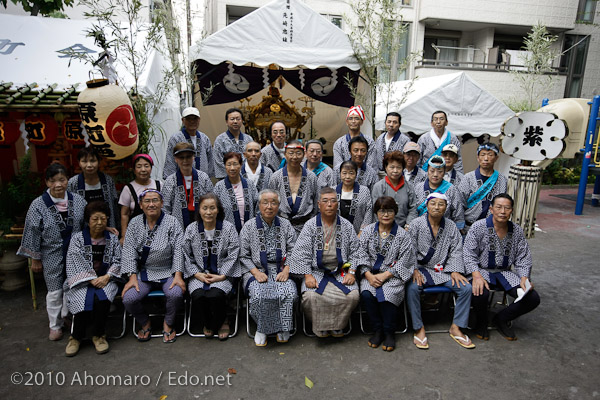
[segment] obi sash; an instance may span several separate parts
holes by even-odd
[[[99,171],[98,174],[101,185],[104,201],[108,203],[109,201],[108,194],[108,190],[106,177],[103,173]],[[85,198],[85,184],[84,173],[79,173],[77,180],[77,193],[81,196]]]
[[[489,209],[490,204],[491,204],[489,200],[483,200],[487,195],[491,192],[497,181],[499,175],[498,171],[494,171],[494,172],[485,182],[481,187],[468,198],[466,206],[468,210],[473,207],[477,204],[482,201],[482,212],[479,218],[485,218]],[[476,180],[480,181],[484,180],[480,172],[479,166],[475,171]]]
[[[350,223],[354,223],[354,220],[357,209],[357,205],[358,201],[357,201],[360,188],[359,184],[355,182],[354,184],[353,191],[349,215],[347,219]],[[338,201],[341,205],[341,200],[342,188],[343,184],[341,183],[337,185],[336,190]],[[338,207],[338,215],[340,212],[340,207]]]
[[[221,238],[221,234],[223,223],[221,220],[217,220],[214,234],[211,248],[209,251],[204,225],[202,220],[197,221],[197,227],[201,242],[201,248],[203,260],[203,266],[205,271],[208,271],[212,274],[218,274],[217,256],[219,243]],[[210,284],[203,283],[203,290],[210,290]]]
[[[87,288],[84,307],[84,311],[92,311],[94,303],[94,297],[97,296],[100,301],[108,300],[106,294],[102,288],[97,288],[90,284],[89,284]],[[109,232],[105,230],[104,235],[105,241],[106,243],[104,251],[104,256],[102,262],[102,266],[105,274],[108,270],[109,266],[108,261],[107,252],[109,249],[110,237]],[[89,229],[89,227],[85,227],[82,232],[84,241],[84,246],[88,247],[88,245],[91,250],[92,245],[91,236]],[[91,261],[91,266],[93,269],[93,259],[89,261]]]
[[[377,249],[377,256],[372,271],[374,273],[379,273],[383,262],[393,242],[398,230],[398,225],[394,222],[392,229],[389,236],[383,241],[383,246],[380,247],[378,242]],[[378,302],[382,302],[386,301],[382,285],[376,289],[376,297]],[[379,222],[377,222],[374,228],[374,234],[378,234],[379,226]]]
[[[428,167],[429,160],[433,157],[436,156],[441,156],[442,151],[445,146],[451,143],[451,135],[450,131],[446,131],[447,134],[445,139],[444,140],[431,156],[423,163],[422,168],[425,171],[427,171]]]
[[[226,188],[229,194],[233,212],[236,229],[239,233],[241,230],[243,225],[241,221],[240,212],[238,205],[236,196],[231,183],[227,175],[224,179]],[[247,221],[249,218],[249,211],[251,206],[249,198],[247,195],[248,191],[248,185],[246,180],[241,176],[241,181],[243,189],[244,199],[244,221]]]
[[[307,176],[307,171],[305,167],[302,167],[302,175],[301,180],[295,202],[293,200],[289,180],[288,171],[287,167],[282,168],[284,189],[285,195],[287,199],[287,202],[290,208],[289,218],[291,219],[296,216],[300,208],[302,200],[303,189],[306,184]]]
[[[443,194],[453,185],[447,181],[443,180],[442,181],[439,187],[429,194],[438,192],[439,193]],[[427,200],[428,194],[422,203],[421,203],[417,209],[418,215],[420,216],[424,214],[426,212],[427,208]],[[429,179],[427,179],[424,183],[424,191],[425,193],[432,190],[429,186]]]
[[[192,219],[189,213],[187,195],[187,189],[185,185],[185,179],[179,168],[176,172],[177,186],[177,190],[178,196],[180,200],[181,206],[181,212],[183,220],[184,229],[191,223]],[[199,207],[198,198],[200,196],[195,196],[198,191],[197,189],[199,186],[199,177],[196,169],[192,169],[192,178],[191,187],[189,190],[190,196],[193,196],[194,200],[194,210],[196,213]]]
[[[255,217],[260,249],[260,258],[261,266],[264,270],[264,273],[269,276],[266,239],[265,231],[261,215]],[[276,215],[273,224],[276,231],[276,241],[275,245],[276,249],[276,259],[277,273],[281,272],[283,261],[283,257],[281,247],[281,236],[280,219]],[[245,288],[246,293],[248,293],[249,285],[256,280],[253,276],[247,281]]]
[[[419,265],[424,266],[418,268],[420,272],[424,275],[425,279],[425,286],[435,286],[434,280],[428,270],[425,266],[428,264],[435,253],[438,243],[438,239],[442,234],[445,228],[445,218],[442,217],[438,231],[437,236],[434,236],[429,219],[427,219],[428,228],[429,228],[432,240],[430,247],[427,253],[423,259],[417,261]]]
[[[159,227],[163,219],[165,214],[161,210],[161,214],[156,223],[153,229],[149,232],[146,240],[143,247],[141,256],[138,264],[140,272],[140,280],[144,282],[148,282],[149,280],[147,275],[147,271],[145,267],[154,238]],[[143,214],[143,218],[144,228],[146,224],[146,216],[147,215]],[[167,281],[166,277],[165,279],[160,280],[160,283],[163,283]]]
[[[44,191],[42,195],[42,199],[47,207],[60,231],[62,242],[62,257],[63,271],[66,266],[65,261],[73,229],[74,219],[74,215],[73,194],[67,191],[68,205],[67,218],[65,223],[55,204],[47,191]]]
[[[200,141],[201,139],[200,134],[197,130],[196,132],[196,136],[197,140],[196,139],[195,154],[195,168],[199,170],[201,169],[200,166],[200,154],[199,156],[200,150]],[[187,142],[193,144],[190,136],[184,127],[183,129],[182,127],[182,132],[185,137]]]
[[[336,286],[347,295],[351,290],[335,278],[335,274],[341,270],[344,264],[342,259],[341,246],[342,237],[341,230],[341,223],[339,215],[336,218],[336,253],[338,264],[335,270],[331,271],[323,265],[324,233],[320,212],[316,217],[316,223],[317,233],[315,236],[317,252],[317,265],[319,269],[323,271],[324,275],[316,291],[319,295],[323,293],[328,282],[330,282]]]

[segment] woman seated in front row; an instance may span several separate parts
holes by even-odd
[[[163,343],[173,343],[176,339],[176,333],[173,327],[176,313],[183,303],[183,294],[186,289],[183,277],[183,230],[179,221],[174,217],[162,212],[163,202],[162,194],[154,189],[146,189],[139,195],[139,201],[143,214],[133,218],[129,223],[122,250],[121,272],[129,276],[129,281],[125,284],[122,294],[123,302],[127,311],[132,314],[141,327],[137,335],[138,341],[148,341],[151,336],[151,323],[148,313],[143,309],[142,300],[153,290],[162,290],[166,297],[166,310],[163,325]]]
[[[358,262],[360,269],[360,274],[364,276],[360,283],[361,299],[374,330],[374,336],[369,339],[368,343],[370,347],[376,348],[383,342],[382,350],[387,351],[393,351],[395,347],[395,333],[398,308],[404,299],[404,285],[412,276],[416,259],[410,236],[404,229],[395,222],[395,218],[398,208],[395,200],[387,195],[375,200],[374,211],[379,221],[364,228],[360,238],[360,252],[361,256]]]
[[[204,328],[203,333],[207,339],[212,337],[217,331],[219,340],[225,340],[229,337],[230,329],[226,316],[227,296],[234,288],[229,278],[235,278],[241,275],[238,262],[239,250],[239,241],[236,227],[230,222],[225,219],[225,213],[218,197],[213,193],[208,193],[200,197],[196,221],[189,225],[185,232],[183,243],[183,249],[185,257],[185,279],[189,278],[188,287],[192,298],[194,314],[200,309]]]
[[[69,310],[73,315],[73,331],[66,348],[66,355],[70,357],[76,355],[85,336],[87,327],[91,325],[92,329],[92,341],[98,354],[103,354],[109,351],[109,346],[106,340],[105,330],[106,320],[110,310],[110,306],[118,290],[118,286],[112,278],[120,278],[120,268],[121,248],[118,237],[106,229],[111,214],[109,206],[103,201],[94,201],[86,206],[84,212],[84,220],[89,224],[82,231],[75,234],[71,239],[66,258],[67,289],[66,296]]]
[[[462,253],[462,237],[455,223],[444,217],[448,203],[448,199],[445,194],[437,193],[431,193],[427,199],[427,213],[413,220],[410,226],[409,231],[416,253],[418,266],[414,269],[412,282],[407,286],[407,303],[415,332],[413,341],[417,348],[428,350],[429,346],[421,316],[420,294],[424,288],[434,286],[444,286],[454,292],[457,297],[454,312],[454,319],[449,331],[450,337],[464,348],[471,349],[475,347],[467,335],[460,330],[467,327],[471,300],[471,286],[464,274],[465,270]]]
[[[296,233],[294,228],[288,220],[277,216],[279,210],[280,198],[278,193],[271,189],[264,189],[259,195],[259,215],[245,224],[240,235],[241,248],[240,257],[240,262],[244,272],[243,283],[250,300],[250,314],[257,323],[257,328],[254,339],[257,346],[266,346],[267,340],[267,335],[277,333],[277,342],[284,343],[289,340],[290,332],[293,328],[293,306],[297,299],[297,291],[295,283],[289,277],[289,265],[285,262],[291,254],[296,240]]]

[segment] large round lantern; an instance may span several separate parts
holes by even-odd
[[[81,119],[85,127],[90,142],[105,158],[119,160],[131,155],[136,151],[138,144],[138,129],[133,109],[126,93],[119,86],[109,85],[106,79],[87,81],[87,89],[80,93],[77,100]]]
[[[20,126],[19,122],[9,117],[0,116],[0,147],[8,147],[15,143],[21,135],[20,130]]]
[[[56,141],[58,134],[58,124],[52,116],[48,114],[33,114],[26,117],[24,123],[28,141],[32,144],[39,146],[48,146]]]

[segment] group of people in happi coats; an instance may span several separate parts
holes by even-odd
[[[298,302],[316,337],[343,337],[352,312],[361,301],[374,331],[367,344],[391,352],[396,346],[395,333],[399,308],[406,300],[414,331],[413,343],[420,349],[430,348],[421,316],[421,294],[426,287],[445,286],[456,295],[454,317],[448,333],[463,348],[476,347],[465,331],[472,313],[474,334],[483,341],[489,339],[488,300],[491,291],[503,291],[517,300],[495,315],[493,324],[507,340],[517,339],[510,321],[534,309],[541,301],[530,280],[532,259],[522,228],[510,221],[514,201],[506,192],[507,179],[494,169],[500,150],[494,143],[482,143],[477,150],[478,169],[463,175],[460,140],[446,128],[449,119],[443,110],[432,113],[431,131],[423,134],[416,143],[400,131],[401,115],[393,111],[386,116],[386,129],[375,141],[360,131],[366,116],[361,106],[350,107],[345,121],[348,129],[333,145],[333,168],[323,162],[323,142],[288,140],[289,128],[280,120],[270,125],[270,142],[264,147],[243,131],[244,113],[235,107],[225,112],[226,131],[217,136],[213,147],[208,137],[198,130],[201,114],[194,106],[183,109],[181,130],[170,137],[161,181],[152,177],[153,159],[148,153],[133,156],[133,180],[125,185],[118,197],[113,179],[99,170],[100,154],[92,146],[81,149],[78,156],[81,173],[69,178],[64,166],[53,162],[45,171],[46,190],[30,204],[19,254],[30,258],[33,272],[43,272],[48,291],[46,301],[51,340],[61,340],[67,316],[72,316],[72,328],[65,355],[76,356],[89,327],[96,353],[107,353],[106,322],[113,301],[119,294],[127,311],[135,317],[137,341],[148,341],[152,335],[152,323],[143,301],[151,291],[162,290],[167,303],[161,329],[164,344],[176,341],[175,318],[188,292],[193,306],[192,320],[201,325],[204,337],[226,340],[231,333],[227,312],[229,296],[240,287],[249,299],[249,313],[256,323],[255,345],[265,346],[270,336],[283,344],[291,338]]]

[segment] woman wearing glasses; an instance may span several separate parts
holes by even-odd
[[[395,347],[395,333],[398,309],[404,298],[404,287],[406,282],[410,280],[416,263],[415,254],[409,234],[394,221],[398,209],[395,200],[391,197],[385,196],[379,198],[375,201],[374,210],[378,222],[364,228],[360,237],[360,252],[361,256],[357,264],[360,268],[360,273],[363,277],[360,284],[361,299],[374,330],[374,335],[367,341],[370,347],[376,348],[383,343],[382,350],[387,351],[393,351]]]
[[[151,323],[149,317],[142,304],[142,300],[153,290],[162,290],[166,297],[166,310],[163,325],[163,343],[173,343],[176,339],[176,334],[173,328],[176,312],[183,302],[183,295],[186,287],[183,278],[184,265],[183,258],[183,230],[179,221],[174,217],[162,211],[163,203],[162,193],[154,189],[147,189],[140,194],[139,199],[143,214],[136,217],[131,220],[126,234],[122,252],[121,272],[130,278],[122,290],[123,303],[128,312],[132,314],[141,327],[137,334],[138,341],[148,341],[151,336]]]

